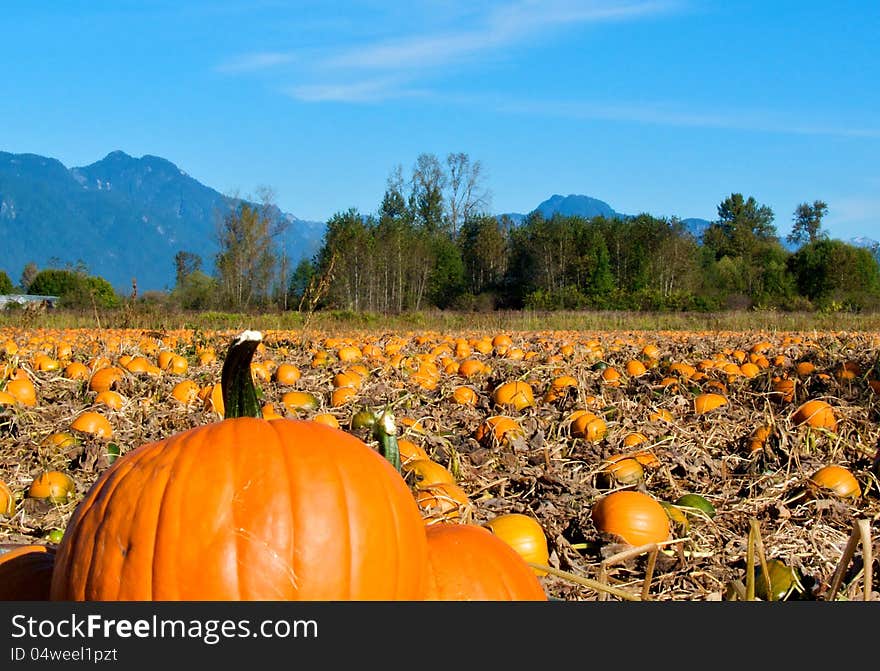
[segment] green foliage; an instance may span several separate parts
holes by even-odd
[[[35,295],[48,295],[59,296],[59,307],[84,308],[90,307],[109,308],[118,307],[121,303],[121,299],[110,284],[102,277],[90,276],[81,271],[54,269],[49,268],[38,272],[31,283],[29,289],[29,293]]]
[[[184,275],[175,288],[171,293],[171,299],[184,310],[206,310],[215,306],[218,286],[216,280],[200,270],[195,270]]]
[[[109,308],[113,308],[118,307],[121,303],[121,299],[108,281],[103,278],[95,276],[87,276],[86,281],[87,291],[94,300],[98,307]]]
[[[703,236],[703,243],[714,251],[717,259],[729,256],[750,259],[759,244],[776,240],[776,230],[773,224],[774,215],[771,208],[761,205],[752,197],[745,199],[741,193],[734,193],[717,207],[718,219],[707,228]]]
[[[410,210],[418,226],[430,234],[444,230],[444,211],[443,190],[446,185],[447,177],[435,155],[422,153],[418,156],[413,171],[412,183],[413,187],[410,199]]]
[[[541,310],[573,310],[582,309],[589,305],[589,299],[574,286],[569,285],[551,290],[537,289],[526,296],[525,305],[526,309]]]
[[[799,204],[795,211],[793,227],[786,239],[791,243],[799,244],[808,243],[813,243],[827,236],[821,229],[822,219],[828,211],[828,205],[820,200],[815,200],[812,204],[806,203]]]
[[[370,234],[371,220],[365,220],[354,207],[347,211],[337,213],[328,221],[324,237],[324,243],[318,254],[317,261],[318,272],[325,274],[331,272],[331,263],[334,267],[333,278],[327,298],[330,305],[356,311],[370,309],[363,301],[366,290],[366,283],[370,275],[370,270],[375,260],[372,251],[373,241]]]
[[[591,266],[588,283],[588,291],[591,296],[602,297],[609,295],[615,289],[615,281],[611,271],[609,252],[604,237],[600,234],[594,234],[594,239],[591,257]]]
[[[294,306],[299,306],[316,274],[316,269],[313,263],[310,259],[302,259],[291,275],[288,287],[288,294],[290,303]]]
[[[202,260],[199,255],[185,250],[180,250],[174,257],[176,282],[179,286],[185,278],[195,272],[201,270],[202,266]]]
[[[458,240],[462,261],[465,286],[472,295],[477,295],[487,290],[499,287],[507,270],[509,255],[508,236],[503,224],[494,216],[481,216],[466,220],[459,233]]]
[[[464,154],[449,154],[447,175],[434,155],[421,154],[413,169],[412,178],[406,183],[399,167],[392,175],[376,216],[363,216],[354,209],[334,215],[328,222],[325,239],[313,262],[301,264],[291,281],[291,293],[297,298],[312,276],[326,277],[329,287],[323,307],[361,313],[419,312],[431,308],[450,308],[472,312],[498,309],[676,311],[701,312],[728,309],[792,310],[821,308],[826,297],[845,309],[865,309],[880,303],[877,264],[868,250],[824,251],[821,219],[828,207],[820,200],[797,208],[794,233],[811,240],[795,257],[779,243],[772,209],[735,192],[718,205],[718,219],[707,227],[701,240],[696,239],[678,218],[657,218],[643,212],[635,217],[555,215],[547,219],[537,210],[518,223],[479,212],[484,196],[472,197],[480,173]]]
[[[788,259],[787,266],[793,277],[798,292],[821,308],[834,304],[846,305],[851,309],[859,309],[875,303],[880,292],[880,267],[870,250],[848,244],[838,240],[820,239],[804,246]]]
[[[464,286],[464,267],[460,251],[450,237],[443,233],[433,236],[431,253],[434,259],[434,266],[429,279],[429,298],[434,305],[441,308],[448,308],[456,297],[462,293]]]
[[[0,269],[0,294],[10,294],[14,293],[14,286],[11,280],[6,272]]]

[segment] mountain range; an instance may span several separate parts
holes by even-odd
[[[122,151],[115,151],[88,166],[68,168],[56,159],[34,154],[0,153],[0,266],[15,284],[27,263],[35,263],[38,268],[85,266],[88,273],[105,278],[119,293],[130,295],[134,279],[139,292],[171,290],[175,282],[174,255],[183,250],[200,256],[205,272],[211,272],[218,247],[216,239],[217,224],[238,203],[237,199],[204,185],[166,159],[148,154],[136,159]],[[288,222],[281,244],[293,266],[316,253],[322,244],[326,222],[305,220],[279,210],[275,214]],[[556,214],[570,216],[624,218],[631,216],[616,212],[608,203],[589,196],[573,194],[565,196],[555,194],[534,208],[548,218]],[[698,238],[710,221],[698,218],[682,219],[688,230]],[[870,247],[878,244],[868,237],[853,238],[850,243]],[[514,223],[521,223],[528,214],[505,213]]]
[[[89,273],[105,278],[119,292],[130,295],[134,279],[139,291],[171,289],[175,282],[174,256],[181,250],[200,255],[205,270],[210,273],[217,249],[216,226],[238,201],[198,182],[167,159],[149,155],[136,158],[115,150],[99,161],[83,167],[68,168],[55,159],[37,155],[0,152],[0,237],[4,242],[0,256],[0,267],[16,283],[25,265],[32,262],[41,268],[85,265]],[[280,214],[289,222],[282,245],[294,264],[304,257],[313,255],[320,245],[326,223],[303,220],[285,212]]]

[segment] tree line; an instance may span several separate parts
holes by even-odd
[[[535,211],[520,222],[489,214],[491,196],[482,164],[465,153],[449,153],[444,160],[427,153],[418,156],[407,176],[399,164],[390,173],[377,212],[365,214],[354,208],[335,213],[328,221],[319,252],[293,266],[279,242],[287,224],[267,191],[257,203],[239,199],[217,226],[218,251],[211,274],[204,271],[201,257],[182,249],[174,258],[176,284],[165,300],[183,309],[268,310],[336,309],[357,312],[394,313],[429,309],[486,310],[498,309],[713,310],[753,307],[786,310],[842,309],[856,311],[880,309],[880,269],[878,251],[830,239],[822,224],[829,206],[821,200],[800,203],[793,211],[787,249],[777,231],[774,211],[751,196],[733,192],[718,204],[716,218],[698,235],[677,218],[659,218],[646,213],[625,217],[543,216]],[[100,298],[109,305],[118,299],[81,271],[29,270],[28,292],[64,296],[60,281],[75,287],[75,300]],[[5,275],[0,271],[0,294]]]

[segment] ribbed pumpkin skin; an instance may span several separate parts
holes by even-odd
[[[55,548],[43,545],[22,545],[0,555],[0,601],[44,601],[49,599],[55,556]]]
[[[427,600],[436,601],[546,601],[547,597],[537,577],[532,569],[512,547],[486,529],[472,524],[446,523],[441,522],[426,527],[430,573]]]
[[[59,547],[51,593],[52,600],[331,600],[423,600],[427,583],[427,546],[422,518],[405,481],[381,455],[350,434],[316,422],[289,419],[265,420],[248,417],[224,420],[179,433],[163,441],[146,444],[118,459],[99,479],[76,510]]]

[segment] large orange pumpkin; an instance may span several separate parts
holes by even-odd
[[[16,546],[0,546],[0,601],[44,601],[49,600],[50,588],[55,558],[55,550],[52,546],[32,544]]]
[[[427,599],[434,601],[546,601],[547,597],[537,576],[527,562],[506,542],[481,526],[447,522],[441,522],[425,527],[428,547],[429,582]]]
[[[421,600],[427,585],[427,544],[422,517],[407,485],[392,463],[358,438],[342,430],[308,420],[262,419],[249,365],[262,334],[246,330],[232,343],[221,374],[226,418],[143,445],[119,458],[102,474],[74,512],[58,550],[51,592],[52,600]]]

